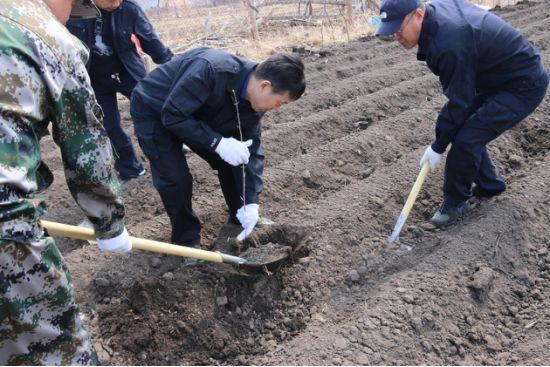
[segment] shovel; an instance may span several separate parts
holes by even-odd
[[[411,251],[414,246],[404,241],[399,238],[400,233],[404,225],[412,207],[417,197],[422,186],[429,171],[429,163],[427,160],[423,165],[413,186],[405,204],[391,234],[388,238],[389,244],[396,244],[400,246],[403,250]]]
[[[229,264],[240,270],[255,272],[262,272],[270,274],[268,269],[289,257],[290,253],[290,247],[283,247],[276,249],[267,254],[257,254],[250,249],[242,254],[253,257],[253,261],[245,258],[226,254],[219,252],[209,251],[140,238],[135,237],[131,237],[132,248],[146,251],[192,258],[206,261],[214,263],[220,263]],[[93,229],[42,220],[41,223],[42,227],[46,229],[50,235],[91,241],[95,241],[96,239]]]

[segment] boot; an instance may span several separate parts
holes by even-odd
[[[445,227],[454,223],[471,209],[471,207],[467,200],[455,206],[444,203],[439,208],[431,219],[432,224],[438,227]]]

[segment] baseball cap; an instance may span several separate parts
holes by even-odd
[[[76,0],[75,4],[72,9],[70,16],[70,18],[77,19],[87,19],[100,17],[100,12],[94,3],[90,0]]]
[[[396,33],[399,29],[405,17],[414,10],[421,6],[421,0],[384,0],[381,5],[380,10],[381,23],[376,32],[376,35],[387,36]]]

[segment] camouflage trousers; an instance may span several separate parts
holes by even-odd
[[[98,365],[97,356],[89,335],[81,323],[79,309],[76,304],[69,271],[52,237],[45,237],[34,242],[25,244],[9,241],[0,241],[0,365]]]

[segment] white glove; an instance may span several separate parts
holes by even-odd
[[[215,151],[224,161],[233,166],[238,166],[243,164],[247,164],[249,159],[250,153],[248,148],[253,144],[252,140],[248,140],[243,142],[231,137],[229,138],[222,138],[215,150]]]
[[[237,237],[237,241],[242,241],[251,233],[259,219],[259,204],[247,204],[239,209],[236,214],[237,218],[241,223],[241,224],[244,229]]]
[[[434,171],[437,166],[438,166],[442,159],[442,154],[436,153],[431,147],[429,145],[420,161],[420,166],[422,167],[426,161],[428,161],[430,165],[431,171]]]
[[[101,251],[118,252],[128,252],[132,250],[132,245],[130,237],[125,227],[123,232],[119,235],[113,238],[107,239],[96,239],[98,246]]]

